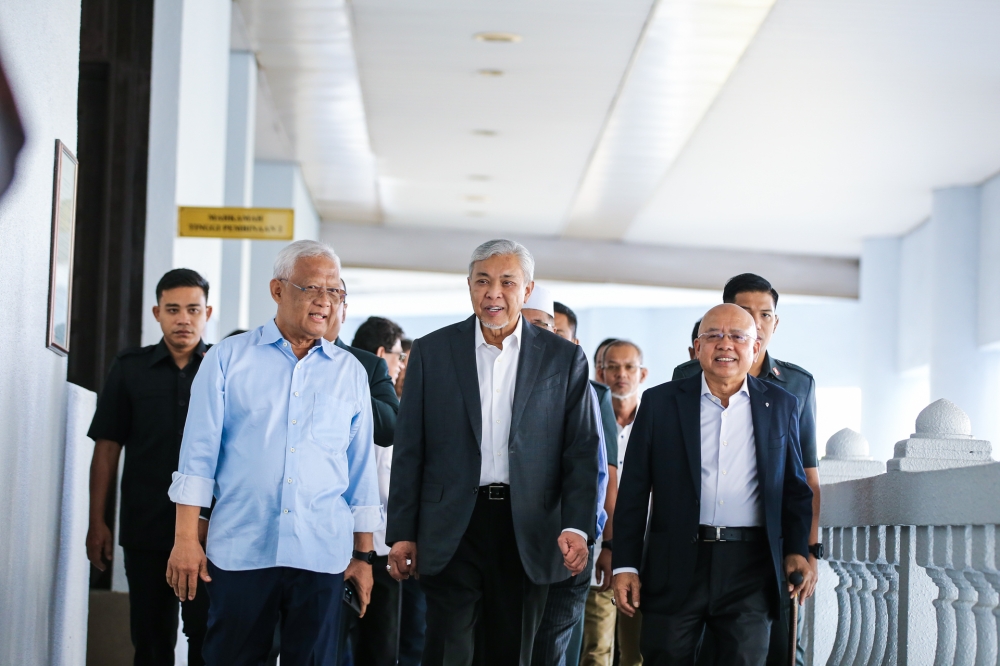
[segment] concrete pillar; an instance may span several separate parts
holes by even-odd
[[[253,190],[253,205],[257,207],[294,208],[295,240],[319,238],[319,218],[303,179],[299,165],[293,162],[258,161],[255,166]],[[269,294],[269,285],[272,275],[274,261],[278,253],[287,243],[280,241],[252,241],[250,254],[249,305],[249,327],[260,326],[275,315],[275,305]]]
[[[202,273],[211,283],[210,303],[217,302],[221,276],[221,242],[217,239],[177,239],[177,209],[178,205],[219,206],[223,204],[225,187],[227,103],[231,2],[227,0],[163,0],[155,3],[150,109],[149,159],[144,264],[144,286],[142,344],[153,344],[160,338],[160,329],[150,313],[155,301],[155,285],[163,273],[175,267],[190,267]],[[209,341],[216,339],[217,320],[212,320],[205,335]]]
[[[863,244],[859,286],[861,309],[862,353],[862,432],[870,444],[872,457],[876,460],[886,460],[892,457],[894,444],[912,432],[912,415],[906,415],[906,382],[898,370],[896,353],[899,312],[901,242],[899,238],[868,239]]]
[[[256,55],[247,51],[234,51],[230,53],[226,158],[225,206],[247,207],[252,205],[253,191],[257,80]],[[247,329],[249,323],[250,240],[222,240],[221,282],[219,288],[218,328],[221,336],[237,328]]]
[[[969,186],[935,190],[931,223],[932,238],[931,287],[928,304],[931,312],[931,340],[930,387],[932,401],[943,397],[956,404],[969,415],[974,430],[987,439],[996,438],[995,391],[991,390],[996,371],[996,354],[980,350],[978,325],[981,201],[981,188]]]

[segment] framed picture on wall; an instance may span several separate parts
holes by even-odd
[[[47,348],[60,355],[67,355],[69,351],[71,309],[73,246],[74,240],[78,162],[73,153],[64,143],[57,139],[55,143],[55,158],[50,261],[49,302],[47,336]]]

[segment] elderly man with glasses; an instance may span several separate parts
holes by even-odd
[[[166,577],[180,599],[194,599],[199,578],[206,582],[211,602],[203,654],[208,664],[260,663],[267,657],[280,614],[283,664],[333,663],[336,650],[345,579],[355,584],[363,613],[372,587],[372,533],[385,525],[376,477],[371,406],[366,373],[353,356],[322,338],[343,296],[339,275],[340,261],[329,246],[315,241],[298,241],[281,250],[276,260],[269,291],[278,308],[274,319],[247,333],[226,338],[207,353],[194,383],[179,461],[168,496],[177,504],[175,542],[167,567]],[[198,540],[199,508],[209,506],[216,500],[207,542],[207,557]]]
[[[703,318],[695,348],[702,370],[697,376],[667,383],[646,391],[635,420],[615,513],[615,549],[613,555],[615,601],[622,614],[632,617],[642,605],[641,651],[648,664],[692,664],[703,630],[710,627],[716,640],[718,664],[764,666],[767,657],[771,623],[779,617],[779,606],[814,582],[815,574],[807,559],[812,497],[801,463],[797,399],[789,393],[748,374],[761,349],[753,317],[734,303],[713,307]],[[804,579],[797,585],[782,585],[783,577],[797,571]]]

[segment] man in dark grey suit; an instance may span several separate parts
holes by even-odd
[[[533,286],[534,261],[523,245],[500,239],[483,244],[473,252],[468,282],[475,316],[413,341],[398,421],[388,507],[387,542],[392,544],[388,569],[399,580],[418,572],[427,600],[427,632],[423,663],[427,666],[480,663],[503,665],[529,664],[533,640],[545,603],[547,586],[581,572],[588,561],[588,543],[594,539],[597,489],[599,435],[587,377],[589,364],[579,346],[523,322],[520,311]]]

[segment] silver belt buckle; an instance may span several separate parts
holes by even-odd
[[[721,538],[721,534],[722,530],[728,528],[721,526],[715,526],[715,542],[722,542],[726,541]]]
[[[488,500],[503,500],[504,498],[503,494],[504,488],[502,485],[489,485],[488,488]]]

